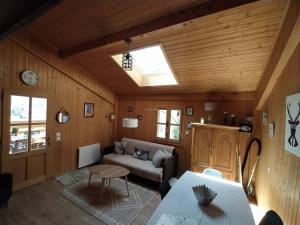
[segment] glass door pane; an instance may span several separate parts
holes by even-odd
[[[10,140],[9,153],[12,154],[23,152],[27,152],[28,150],[28,125],[17,125],[15,126],[10,126]]]
[[[31,150],[35,150],[44,149],[46,148],[46,124],[42,124],[38,125],[32,125],[31,128]]]
[[[37,98],[33,97],[32,100],[31,117],[31,122],[34,123],[44,123],[46,122],[47,114],[47,99],[45,98]]]
[[[11,96],[10,115],[10,120],[11,124],[26,123],[30,122],[29,121],[29,97],[23,96],[17,96],[13,95]]]

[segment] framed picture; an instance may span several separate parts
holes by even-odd
[[[193,108],[191,107],[187,107],[186,110],[186,115],[189,116],[193,116]]]
[[[300,93],[299,93],[286,97],[286,109],[285,130],[285,149],[299,157],[300,157],[300,127],[299,122],[300,124]]]
[[[94,115],[94,103],[84,103],[84,117],[93,117]]]

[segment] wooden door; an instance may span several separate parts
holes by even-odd
[[[228,175],[229,174],[225,172],[227,172],[231,173],[234,180],[235,158],[238,136],[238,131],[234,130],[220,129],[215,129],[213,133],[212,157],[212,167],[225,173]]]
[[[51,151],[50,150],[50,138],[51,130],[50,115],[52,115],[52,108],[49,99],[46,94],[35,91],[22,90],[14,91],[10,91],[6,90],[4,93],[3,110],[3,123],[2,146],[2,153],[1,172],[11,172],[14,176],[14,184],[13,189],[16,190],[46,180],[50,172]]]
[[[192,140],[191,157],[191,170],[195,172],[202,172],[205,168],[210,167],[211,155],[211,150],[212,134],[212,130],[211,128],[199,127],[195,127],[194,125],[193,130]]]

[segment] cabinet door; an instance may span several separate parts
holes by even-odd
[[[234,130],[219,129],[215,129],[213,133],[212,159],[212,167],[218,169],[222,171],[225,171],[232,172],[234,176],[235,164],[235,158],[237,142],[238,132]]]
[[[210,128],[194,127],[193,130],[193,135],[191,155],[191,161],[192,165],[191,166],[191,170],[197,172],[202,172],[203,169],[210,166],[211,156],[211,149],[212,129]]]

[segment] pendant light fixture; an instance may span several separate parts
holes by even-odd
[[[129,51],[129,44],[131,43],[131,39],[125,39],[125,43],[126,42],[128,46],[127,47],[127,52],[123,53],[122,60],[122,68],[125,70],[132,70],[133,66],[133,58]]]

